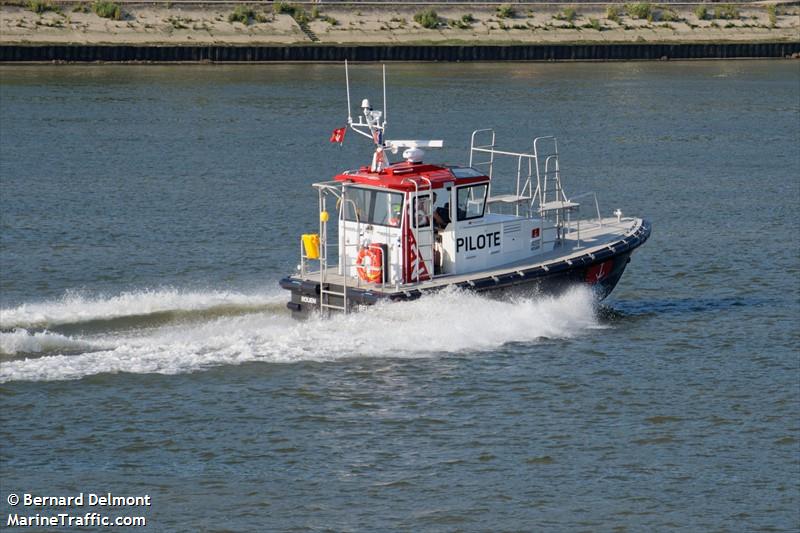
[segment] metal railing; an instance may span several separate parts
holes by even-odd
[[[530,203],[534,196],[532,186],[532,180],[534,164],[538,170],[537,155],[533,154],[500,150],[496,149],[496,134],[493,128],[474,130],[471,136],[469,166],[479,171],[482,167],[486,167],[486,174],[490,179],[490,185],[487,201],[491,213],[491,204],[505,203],[514,205],[515,215],[520,217],[520,205],[528,204],[528,217],[531,213]],[[492,189],[495,183],[494,174],[494,167],[496,160],[496,156],[504,156],[516,158],[516,165],[517,169],[514,193],[492,196]],[[492,136],[489,144],[482,144],[476,145],[476,140],[484,133],[488,133]],[[488,154],[488,159],[478,161],[477,156],[481,154]],[[527,173],[523,172],[527,165]]]
[[[577,242],[576,249],[582,248],[581,229],[585,231],[597,228],[602,228],[604,225],[598,202],[597,196],[595,192],[585,192],[569,198],[570,203],[581,198],[592,197],[595,210],[596,219],[587,217],[585,218],[580,217],[573,219],[571,212],[568,215],[566,222],[563,227],[564,238],[574,235]],[[574,211],[580,216],[581,212],[579,208]]]

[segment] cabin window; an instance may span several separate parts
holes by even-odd
[[[426,194],[414,198],[414,207],[413,211],[416,216],[416,227],[427,227],[431,224],[432,208],[432,200],[431,196]]]
[[[481,177],[485,175],[485,174],[473,168],[469,167],[449,167],[454,177],[459,178],[468,178]]]
[[[345,220],[352,221],[358,221],[363,224],[369,224],[396,227],[400,226],[402,214],[403,194],[352,187],[347,189],[346,195],[347,201],[343,211]]]
[[[485,203],[488,185],[484,182],[483,184],[461,187],[457,188],[457,221],[468,220],[482,217],[484,214]]]

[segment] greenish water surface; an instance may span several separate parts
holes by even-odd
[[[794,217],[800,206],[800,65],[795,61],[703,62],[564,64],[394,64],[389,66],[389,138],[444,138],[446,149],[429,155],[432,160],[466,164],[470,131],[495,126],[501,146],[523,151],[538,134],[559,136],[563,177],[568,193],[596,191],[606,215],[618,208],[653,221],[653,238],[635,255],[614,294],[599,308],[579,289],[556,299],[497,301],[451,292],[346,317],[297,323],[289,319],[277,280],[296,268],[299,235],[316,227],[316,197],[309,184],[369,161],[368,145],[350,133],[341,149],[327,139],[346,120],[343,68],[335,65],[154,66],[0,66],[0,503],[3,513],[45,511],[7,505],[7,494],[71,495],[80,492],[151,495],[153,504],[143,512],[152,531],[796,531],[800,522],[800,366],[798,356],[800,305],[800,249]],[[380,102],[379,66],[352,67],[353,98]]]

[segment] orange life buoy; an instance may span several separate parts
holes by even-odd
[[[383,262],[382,255],[382,250],[380,246],[374,244],[367,247],[362,247],[359,252],[356,259],[356,263],[358,275],[363,281],[370,282],[376,282],[382,279],[382,266]]]

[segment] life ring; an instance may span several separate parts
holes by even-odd
[[[381,246],[372,244],[368,247],[362,247],[357,255],[356,262],[357,271],[359,276],[363,281],[373,283],[382,279],[382,271],[383,259]]]

